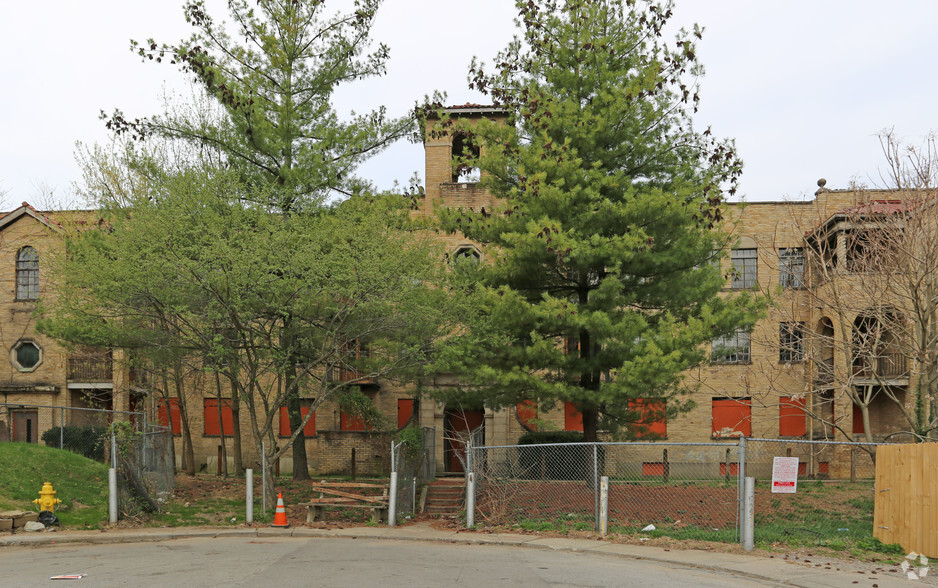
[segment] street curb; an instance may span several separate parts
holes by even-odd
[[[78,531],[53,533],[43,532],[0,537],[0,547],[44,547],[72,544],[102,544],[159,542],[190,538],[248,537],[279,537],[382,540],[414,542],[520,547],[591,555],[675,565],[685,568],[732,574],[737,577],[773,583],[779,586],[856,586],[852,578],[860,579],[858,574],[846,575],[849,571],[828,572],[811,567],[800,567],[794,562],[768,559],[750,555],[687,551],[675,551],[671,557],[653,551],[648,553],[634,553],[638,549],[645,550],[660,549],[592,540],[544,537],[526,535],[461,533],[454,531],[440,531],[423,527],[404,526],[393,529],[386,527],[362,527],[343,529],[315,529],[300,527],[282,529],[267,527],[233,528],[183,528],[117,531]],[[876,580],[881,588],[891,585],[908,585],[905,581],[895,577],[881,576]],[[776,574],[749,572],[746,567],[778,567]],[[699,558],[723,560],[720,564],[693,560]],[[798,582],[799,570],[804,572],[804,582]]]

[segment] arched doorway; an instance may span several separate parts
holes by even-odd
[[[477,431],[477,440],[484,440],[484,410],[469,410],[446,408],[444,418],[444,448],[446,468],[448,472],[465,472],[466,447],[473,432]]]

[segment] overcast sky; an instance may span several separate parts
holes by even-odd
[[[676,0],[674,22],[685,25],[700,23],[706,30],[698,51],[705,68],[697,127],[711,126],[716,135],[734,138],[745,165],[740,192],[747,201],[798,199],[812,195],[818,178],[825,177],[830,188],[845,188],[851,180],[878,186],[883,161],[876,134],[888,127],[913,144],[938,126],[938,77],[934,73],[933,29],[938,19],[938,2],[931,0]],[[4,2],[0,12],[0,160],[0,190],[6,191],[3,209],[25,200],[43,207],[50,192],[58,203],[76,205],[74,183],[81,178],[74,159],[75,141],[92,144],[109,140],[97,113],[118,107],[133,117],[158,113],[163,92],[187,92],[184,78],[169,64],[143,63],[129,51],[129,38],[172,42],[189,35],[179,0],[47,0],[43,2]],[[391,113],[403,114],[433,89],[448,92],[449,103],[486,102],[486,98],[466,89],[466,71],[473,54],[489,63],[514,33],[512,0],[385,0],[372,35],[392,48],[387,76],[342,89],[336,96],[339,114],[386,105]],[[423,148],[402,142],[368,163],[359,173],[385,189],[397,179],[404,183],[417,170],[423,177]],[[225,0],[205,0],[216,15],[224,11]],[[330,6],[350,6],[351,0],[331,0]]]

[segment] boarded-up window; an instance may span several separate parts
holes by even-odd
[[[414,399],[410,398],[398,399],[398,428],[400,429],[406,427],[410,422],[413,417],[415,404]]]
[[[806,435],[806,425],[805,402],[805,398],[795,398],[784,396],[779,398],[779,436],[787,436],[800,437]]]
[[[729,473],[732,477],[738,475],[738,469],[739,465],[738,462],[729,462]],[[725,476],[727,473],[727,462],[720,462],[719,467],[719,472],[721,476]]]
[[[536,430],[536,422],[538,417],[537,402],[533,400],[525,400],[525,401],[517,403],[515,409],[518,420],[527,430]]]
[[[204,410],[203,418],[204,422],[204,435],[209,436],[217,436],[221,434],[219,423],[219,399],[215,398],[207,398],[203,400]],[[225,435],[229,435],[233,434],[231,403],[230,399],[221,399],[221,416]]]
[[[865,429],[863,421],[863,417],[861,408],[855,404],[853,406],[853,428],[852,430],[854,434],[865,434]]]
[[[340,430],[345,431],[361,431],[370,430],[362,416],[355,415],[351,415],[343,411],[340,415]]]
[[[576,431],[583,432],[583,416],[571,402],[564,402],[564,431]]]
[[[664,462],[642,462],[642,476],[664,476]]]
[[[751,436],[751,398],[712,398],[712,437],[730,437]]]
[[[291,427],[287,407],[280,407],[279,430],[280,437],[287,437],[291,435]],[[304,428],[304,437],[314,437],[316,434],[316,417],[314,412]],[[300,412],[302,418],[304,418],[309,414],[311,401],[301,399]]]
[[[171,427],[171,431],[173,435],[177,435],[181,433],[181,419],[177,397],[176,398],[161,399],[158,406],[158,419],[161,426],[166,427]]]
[[[816,473],[821,475],[825,475],[829,473],[829,462],[817,462],[816,469]],[[807,475],[807,463],[803,461],[799,461],[798,470],[798,475],[803,476]]]
[[[638,414],[638,420],[629,427],[636,439],[659,439],[667,437],[666,405],[666,401],[662,399],[650,399],[641,398],[629,400],[629,410]]]

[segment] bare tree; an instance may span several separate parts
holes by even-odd
[[[802,290],[798,304],[780,310],[783,324],[797,325],[798,334],[779,333],[780,354],[798,355],[809,364],[805,408],[818,432],[824,436],[838,432],[848,438],[861,433],[866,441],[903,435],[921,441],[932,437],[938,421],[938,191],[934,187],[938,166],[936,136],[928,135],[920,146],[906,146],[889,131],[879,136],[887,166],[879,175],[886,186],[870,189],[856,189],[843,200],[853,203],[832,213],[816,205],[817,216],[804,215],[802,207],[792,207],[792,220],[804,236]],[[776,262],[783,278],[789,267],[782,248]]]

